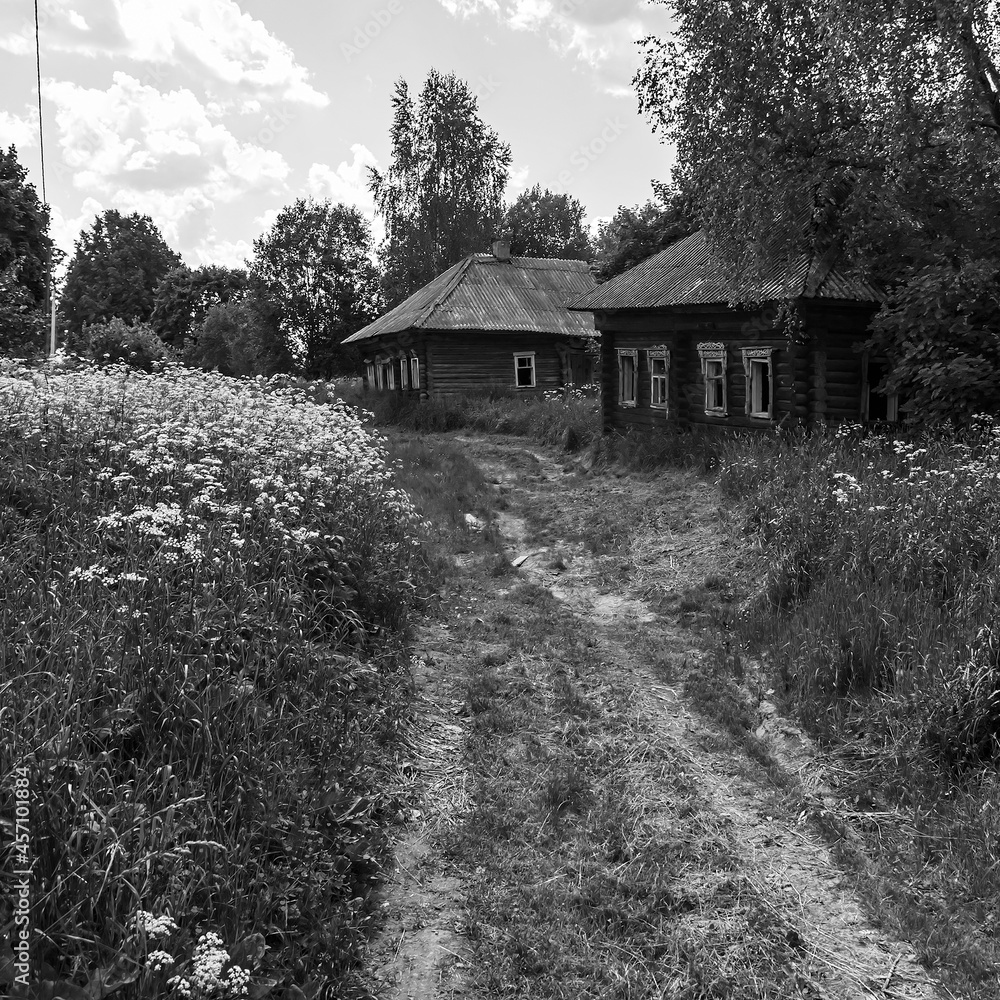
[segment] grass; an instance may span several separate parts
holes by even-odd
[[[377,426],[398,428],[403,431],[442,432],[463,429],[528,437],[559,447],[568,452],[582,451],[595,445],[601,436],[599,404],[593,387],[550,391],[543,395],[526,396],[504,386],[478,393],[423,401],[399,393],[371,391],[364,392],[354,388],[345,388],[339,392],[345,401],[371,413]]]
[[[1000,957],[993,914],[1000,910],[1000,846],[997,839],[998,788],[995,778],[1000,732],[1000,645],[996,630],[996,598],[1000,588],[1000,543],[995,528],[1000,512],[1000,432],[984,417],[959,435],[949,432],[895,439],[850,426],[806,436],[733,438],[714,451],[720,491],[743,510],[745,530],[758,547],[756,594],[730,622],[732,639],[748,663],[762,657],[765,666],[760,681],[774,687],[783,710],[798,719],[831,753],[847,813],[879,814],[877,824],[825,815],[821,821],[874,915],[913,943],[926,965],[942,972],[952,988],[982,1000],[995,995]]]
[[[15,776],[26,775],[30,792],[31,980],[60,995],[165,996],[169,974],[193,980],[207,933],[221,936],[225,968],[246,968],[255,996],[331,991],[344,998],[364,995],[353,974],[376,916],[372,892],[380,877],[388,825],[397,811],[393,777],[397,738],[408,711],[408,661],[402,640],[429,564],[418,543],[420,523],[409,501],[392,483],[383,446],[344,408],[316,405],[295,388],[165,367],[155,375],[87,365],[31,370],[6,362],[0,370],[0,530],[5,556],[0,568],[0,828],[0,940],[12,940],[14,888]],[[10,953],[0,952],[0,992],[13,991]],[[213,974],[193,995],[225,995],[227,987]],[[148,957],[155,948],[172,954],[174,966],[158,971]]]
[[[469,660],[462,684],[470,729],[464,750],[472,804],[464,823],[446,836],[446,845],[456,862],[471,872],[466,933],[472,949],[471,974],[478,994],[486,997],[593,998],[799,997],[799,957],[789,942],[789,929],[740,869],[722,821],[703,802],[678,753],[638,711],[628,682],[620,680],[620,665],[605,660],[585,625],[534,583],[511,580],[508,593],[496,593],[482,561],[465,567],[463,593],[475,599],[479,621],[453,625],[454,639],[490,649],[483,656]]]

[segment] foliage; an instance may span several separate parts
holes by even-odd
[[[926,301],[929,276],[943,289],[1000,266],[1000,38],[994,0],[980,0],[960,7],[928,0],[893,3],[828,0],[821,4],[760,1],[735,7],[670,0],[677,30],[670,40],[647,39],[645,64],[635,80],[642,109],[678,152],[677,181],[697,206],[722,260],[732,268],[758,270],[804,253],[837,258],[895,286],[892,304],[880,317],[879,336],[902,386],[927,389],[925,399],[946,397],[950,367],[935,367],[947,348],[938,342],[926,364],[920,352],[907,351],[910,329],[903,321]],[[924,334],[939,340],[962,335],[963,319],[955,298],[945,294],[950,306]],[[988,397],[970,397],[973,407],[987,405]]]
[[[397,638],[414,600],[415,514],[390,479],[383,447],[347,408],[311,403],[300,390],[260,379],[239,381],[169,365],[155,374],[61,361],[37,371],[7,362],[0,371],[0,532],[7,555],[0,566],[0,777],[0,830],[13,830],[15,774],[23,767],[30,790],[32,964],[47,996],[153,996],[152,940],[136,932],[140,911],[174,919],[171,955],[198,955],[199,941],[209,930],[225,942],[231,962],[251,972],[254,996],[350,995],[349,979],[377,910],[370,893],[380,871],[384,826],[397,812],[389,771],[405,705],[407,663]],[[0,871],[0,926],[11,929],[14,876],[5,835]],[[0,954],[0,993],[10,984],[9,950]]]
[[[584,226],[584,207],[578,200],[566,194],[557,194],[536,184],[533,188],[524,192],[507,208],[503,222],[503,232],[509,236],[512,254],[542,258],[590,260],[592,253],[589,236]]]
[[[211,306],[196,334],[186,342],[183,354],[185,363],[207,370],[216,369],[224,374],[234,376],[257,375],[270,376],[291,371],[294,365],[278,326],[277,307],[254,291],[241,300]]]
[[[214,306],[242,298],[247,291],[248,279],[245,270],[212,265],[193,270],[182,264],[166,274],[156,287],[154,305],[150,321],[159,336],[168,346],[178,350],[200,329],[210,309]]]
[[[355,372],[360,364],[355,350],[341,346],[344,339],[371,321],[378,309],[378,275],[371,260],[372,252],[370,226],[355,207],[299,198],[280,212],[269,232],[255,241],[250,276],[262,295],[274,304],[280,329],[287,348],[307,377],[323,378]]]
[[[502,196],[508,180],[511,150],[479,116],[477,98],[464,81],[431,69],[415,104],[403,79],[397,81],[392,100],[391,163],[384,173],[370,167],[369,186],[375,200],[376,210],[385,222],[386,238],[381,248],[383,267],[382,288],[388,306],[393,306],[470,253],[485,251],[498,233],[503,214]]]
[[[40,202],[34,186],[26,182],[27,171],[18,161],[16,148],[12,145],[5,152],[0,148],[0,273],[9,274],[14,284],[24,290],[29,306],[41,306],[45,300],[48,283],[49,263],[53,245],[48,233],[50,220],[48,208]]]
[[[102,364],[113,364],[121,362],[146,371],[152,371],[155,363],[173,359],[172,353],[148,324],[140,323],[127,324],[120,319],[115,318],[106,323],[90,324],[84,327],[81,340],[86,356]]]
[[[634,207],[621,206],[610,220],[600,223],[595,243],[595,251],[598,281],[603,282],[696,231],[698,227],[686,198],[677,189],[654,183],[656,198]]]
[[[45,354],[49,330],[49,316],[46,310],[35,304],[28,289],[16,279],[16,265],[12,264],[0,271],[0,355],[19,357],[30,357]]]
[[[167,273],[180,264],[180,257],[168,247],[151,218],[135,213],[126,216],[111,208],[96,218],[89,230],[84,230],[76,242],[60,300],[60,315],[71,344],[82,334],[84,326],[117,318],[129,323],[150,321],[154,309],[156,288]]]

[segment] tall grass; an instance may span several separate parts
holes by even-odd
[[[422,400],[397,392],[361,391],[355,387],[345,387],[339,394],[345,401],[371,413],[379,426],[394,426],[413,431],[440,432],[462,429],[530,437],[572,452],[595,445],[601,434],[600,404],[596,387],[587,386],[576,389],[554,390],[538,396],[526,396],[504,386],[469,394]]]
[[[258,998],[294,986],[306,995],[352,995],[351,976],[376,909],[369,893],[379,875],[384,824],[396,812],[386,775],[406,705],[407,664],[399,637],[414,597],[415,516],[408,499],[394,487],[382,445],[345,406],[318,406],[297,389],[168,367],[149,376],[124,367],[29,370],[6,361],[0,371],[0,826],[0,898],[15,900],[12,855],[15,775],[27,773],[30,789],[32,976],[57,996],[100,996],[115,986],[122,997],[166,996],[169,976],[185,977],[195,996],[240,995],[240,980],[195,979],[197,962],[211,962],[216,932],[224,945],[221,971],[237,965],[250,973],[250,994]],[[0,952],[0,993],[14,993],[11,965]],[[13,931],[12,912],[0,905],[0,939]],[[154,946],[175,960],[146,961]]]

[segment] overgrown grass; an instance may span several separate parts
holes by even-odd
[[[863,810],[888,810],[877,826],[869,831],[868,848],[877,864],[862,886],[880,916],[913,939],[927,964],[952,970],[956,985],[977,997],[994,996],[1000,958],[992,916],[1000,909],[999,793],[994,772],[1000,757],[1000,633],[997,621],[1000,567],[1000,428],[983,418],[962,433],[899,440],[851,426],[792,439],[773,437],[727,441],[719,461],[721,492],[745,506],[747,528],[761,549],[760,590],[736,625],[736,634],[750,653],[763,656],[785,706],[827,743],[840,763],[841,791]]]
[[[379,879],[385,828],[398,807],[388,790],[397,732],[407,711],[408,670],[401,640],[421,569],[417,518],[408,499],[393,486],[383,447],[347,409],[316,405],[294,388],[167,367],[152,376],[124,368],[27,369],[5,362],[0,377],[0,867],[0,994],[16,993],[12,951],[16,871],[31,863],[31,995],[152,997],[167,994],[172,974],[188,979],[195,997],[239,995],[237,965],[249,972],[251,995],[361,996],[352,973],[375,917],[370,891]],[[24,852],[15,849],[15,791],[28,788],[28,839]],[[209,952],[218,933],[225,959],[212,973]],[[171,953],[173,966],[147,960],[153,948]]]
[[[479,393],[422,401],[398,392],[362,391],[346,387],[339,393],[345,401],[373,414],[376,424],[423,432],[441,432],[462,429],[530,437],[574,453],[596,444],[601,434],[600,402],[591,387],[548,392],[543,395],[526,396],[511,389],[500,387]]]

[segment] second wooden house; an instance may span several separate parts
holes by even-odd
[[[531,394],[592,381],[597,356],[595,331],[591,315],[567,310],[567,303],[597,286],[586,261],[512,257],[505,244],[497,243],[491,254],[474,254],[457,263],[387,313],[345,340],[364,350],[369,388],[438,397],[496,389]]]
[[[821,261],[804,257],[752,283],[726,280],[704,233],[698,232],[638,264],[576,300],[570,309],[591,311],[602,340],[602,393],[605,430],[675,426],[766,428],[781,422],[806,423],[820,420],[895,421],[899,416],[898,398],[880,393],[886,362],[858,349],[868,337],[867,327],[884,296],[877,286]],[[790,332],[783,313],[791,306],[798,321]],[[758,302],[754,308],[729,303]]]

